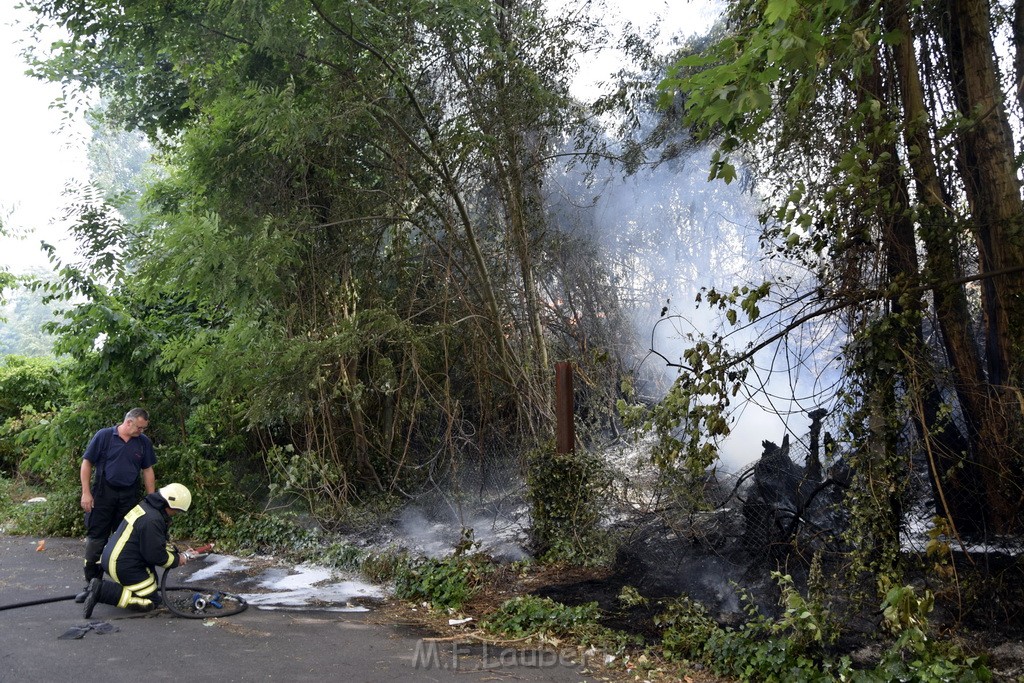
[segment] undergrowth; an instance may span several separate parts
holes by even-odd
[[[983,658],[967,656],[955,644],[933,638],[928,634],[928,617],[933,605],[932,596],[926,591],[920,596],[912,586],[893,587],[886,594],[880,608],[885,629],[891,638],[874,668],[855,668],[849,656],[832,657],[827,647],[836,627],[828,622],[828,613],[799,594],[790,577],[776,572],[773,576],[780,586],[784,611],[776,620],[761,614],[749,597],[744,596],[749,620],[739,628],[720,627],[709,615],[704,607],[684,596],[667,602],[656,622],[662,629],[662,651],[667,658],[684,662],[699,663],[720,675],[734,677],[740,680],[770,683],[845,681],[855,682],[910,681],[921,683],[988,681],[992,678]]]
[[[607,652],[621,652],[628,646],[637,644],[637,640],[622,632],[610,629],[600,624],[602,613],[596,601],[576,606],[568,606],[546,597],[525,595],[514,597],[502,603],[495,612],[487,616],[480,626],[487,632],[506,638],[519,640],[534,638],[549,641],[553,639],[570,640],[579,646],[600,648]]]
[[[80,491],[76,488],[67,487],[56,490],[43,491],[19,479],[0,478],[0,529],[7,534],[45,537],[50,536],[74,537],[84,534],[83,514],[80,505]]]

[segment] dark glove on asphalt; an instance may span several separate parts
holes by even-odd
[[[119,627],[104,621],[96,621],[83,625],[79,625],[71,627],[57,638],[62,640],[77,639],[81,639],[91,630],[100,635],[120,631]]]

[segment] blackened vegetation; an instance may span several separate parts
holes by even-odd
[[[606,575],[543,587],[535,592],[571,606],[597,600],[606,616],[605,625],[635,634],[654,644],[661,636],[652,619],[664,609],[667,601],[685,595],[703,604],[720,625],[738,625],[748,618],[744,606],[753,602],[762,615],[778,618],[780,589],[770,577],[772,570],[790,575],[801,594],[823,603],[839,624],[839,639],[832,647],[870,664],[872,645],[883,631],[878,595],[873,574],[849,572],[856,544],[848,539],[851,522],[847,493],[867,489],[822,426],[825,411],[813,411],[809,433],[800,439],[784,435],[780,444],[765,439],[760,459],[733,476],[710,472],[697,488],[698,501],[668,492],[647,507],[630,504],[628,520],[616,525],[623,537],[613,570]],[[903,531],[903,576],[920,593],[931,590],[936,599],[930,625],[939,633],[956,634],[981,649],[1024,637],[1024,573],[1018,556],[991,548],[961,546],[953,539],[928,534],[936,508],[927,479],[927,466],[908,468],[908,495]],[[934,553],[935,541],[952,549],[945,561]],[[635,589],[646,601],[622,600],[625,588]]]
[[[838,551],[842,548],[841,533],[846,525],[841,505],[843,492],[850,484],[851,472],[842,460],[838,460],[824,471],[814,438],[803,468],[790,458],[790,441],[787,433],[780,447],[770,441],[763,441],[763,453],[752,469],[753,484],[742,501],[744,524],[743,544],[754,553],[766,553],[773,558],[782,559],[794,548],[812,552],[819,550]],[[820,423],[816,419],[812,427],[812,436]]]
[[[801,466],[792,460],[789,434],[784,436],[781,446],[764,440],[762,456],[751,466],[732,476],[710,472],[699,485],[698,501],[681,502],[668,491],[658,507],[630,511],[629,521],[619,524],[625,539],[618,552],[614,570],[610,576],[568,584],[547,586],[537,593],[572,605],[597,600],[608,616],[608,625],[656,639],[658,633],[650,619],[662,609],[661,602],[684,594],[705,605],[722,624],[736,624],[744,619],[742,594],[755,601],[767,615],[776,612],[779,591],[769,578],[770,570],[782,568],[804,586],[813,552],[842,552],[845,517],[840,503],[850,480],[849,469],[829,451],[832,439],[826,434],[823,449],[818,445],[824,411],[814,411],[809,445]],[[618,597],[626,585],[636,589],[648,602],[625,607]]]

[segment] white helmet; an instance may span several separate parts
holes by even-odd
[[[188,510],[191,504],[191,494],[188,488],[179,483],[172,483],[158,489],[159,494],[164,498],[170,508],[184,512]]]

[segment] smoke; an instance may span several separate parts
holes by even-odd
[[[459,548],[469,552],[481,552],[501,561],[516,561],[526,558],[529,542],[530,514],[519,459],[510,445],[493,444],[472,461],[436,472],[432,486],[421,490],[390,520],[378,526],[359,541],[360,545],[406,551],[416,555],[437,558],[449,557]]]
[[[772,311],[772,301],[763,301],[761,322],[729,328],[718,311],[696,303],[697,295],[709,287],[725,292],[738,285],[757,285],[781,275],[795,288],[810,275],[791,264],[780,265],[762,259],[760,213],[763,207],[752,182],[708,182],[711,148],[689,148],[685,132],[678,132],[650,155],[659,162],[639,165],[639,170],[627,174],[618,162],[601,161],[592,166],[577,164],[581,150],[571,141],[561,151],[574,163],[551,170],[545,178],[545,206],[552,229],[570,245],[587,245],[597,256],[578,254],[579,263],[566,271],[565,278],[593,276],[594,264],[605,267],[614,288],[615,308],[627,317],[636,353],[625,358],[635,372],[637,391],[647,399],[660,399],[676,378],[682,352],[692,338],[717,331],[728,335],[728,347],[739,352],[777,325],[784,311]],[[781,440],[783,434],[804,435],[808,423],[806,412],[817,407],[819,398],[835,378],[836,345],[825,329],[809,328],[756,354],[750,392],[734,397],[730,436],[720,443],[721,471],[737,471],[760,457],[762,439]],[[520,479],[512,478],[485,495],[465,495],[475,484],[456,486],[421,497],[403,512],[393,532],[407,545],[433,557],[448,554],[461,540],[463,529],[471,528],[481,549],[514,558],[522,556],[529,522]],[[666,27],[705,32],[718,15],[715,6],[703,15]],[[625,60],[617,59],[612,70],[593,63],[579,78],[592,84],[609,78],[610,71],[620,69]],[[645,32],[644,23],[652,21],[647,10],[631,2],[627,11],[634,31]],[[645,139],[664,115],[647,112],[637,139]],[[603,315],[613,306],[611,301],[605,309],[598,306],[584,314]],[[650,43],[664,49],[665,39],[655,36]]]
[[[465,540],[479,544],[475,549],[497,559],[511,561],[523,560],[528,555],[524,549],[528,512],[525,505],[507,511],[489,512],[481,505],[474,504],[471,510],[462,512],[450,504],[428,505],[421,503],[403,509],[398,520],[397,529],[404,545],[424,556],[439,558],[451,555],[455,547]],[[468,540],[464,535],[464,530],[472,530],[472,536]]]
[[[675,0],[544,0],[551,16],[573,17],[577,20],[588,19],[601,28],[601,33],[584,42],[584,48],[576,58],[576,72],[571,89],[573,96],[583,101],[594,99],[600,95],[605,82],[625,64],[629,63],[631,49],[635,49],[636,38],[641,37],[653,50],[664,52],[682,40],[707,33],[724,12],[724,3],[719,0],[704,0],[700,3]]]
[[[568,168],[553,178],[550,211],[558,227],[573,237],[596,244],[616,283],[618,302],[631,323],[639,355],[632,360],[638,380],[637,390],[651,400],[660,399],[677,376],[682,352],[694,338],[714,332],[727,336],[727,346],[737,353],[778,326],[783,316],[770,300],[761,302],[762,318],[748,325],[741,314],[737,326],[728,325],[719,311],[695,301],[703,289],[730,290],[735,286],[756,286],[769,279],[797,283],[810,275],[791,264],[776,264],[762,259],[758,214],[764,208],[753,190],[741,183],[708,182],[710,148],[698,148],[669,161],[649,165],[628,176],[611,163],[599,163],[590,176]],[[767,347],[757,355],[749,393],[737,395],[732,407],[732,434],[720,443],[723,470],[736,471],[759,457],[763,438],[778,440],[786,432],[804,433],[807,423],[806,412],[817,407],[818,398],[835,378],[836,344],[824,330],[808,329]]]

